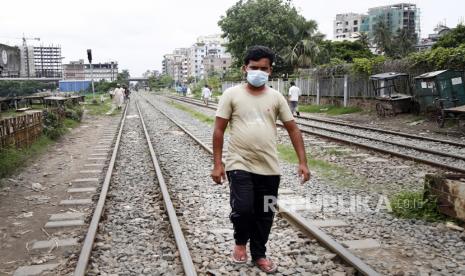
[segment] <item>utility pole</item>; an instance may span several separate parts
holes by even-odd
[[[91,75],[91,83],[92,89],[93,99],[95,99],[94,80],[93,77],[93,73],[92,56],[92,51],[91,49],[87,49],[87,53],[88,59],[90,65]]]

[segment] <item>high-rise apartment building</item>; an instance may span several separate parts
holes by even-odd
[[[420,12],[416,5],[417,4],[403,3],[370,8],[366,17],[362,22],[361,29],[362,32],[367,32],[371,38],[373,36],[376,26],[379,22],[383,22],[389,28],[392,33],[396,33],[400,29],[407,29],[410,33],[415,34],[419,39],[420,35]]]
[[[357,33],[364,32],[368,34],[369,38],[373,38],[376,26],[379,22],[383,22],[394,35],[399,29],[407,29],[411,34],[415,34],[418,39],[420,36],[420,11],[416,4],[404,3],[369,8],[367,14],[348,13],[342,14],[337,14],[334,22],[333,31],[333,40],[352,40],[357,38]]]
[[[355,38],[360,31],[360,27],[366,15],[354,13],[346,13],[344,14],[337,14],[334,23],[333,29],[334,31],[333,36],[334,40],[350,40]]]
[[[53,78],[60,78],[63,76],[62,67],[62,63],[61,46],[26,46],[22,45],[24,46],[20,46],[21,58],[21,77]]]

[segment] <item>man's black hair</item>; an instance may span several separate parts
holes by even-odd
[[[295,84],[294,80],[293,82],[292,80],[290,83],[291,86],[294,86]]]
[[[270,62],[270,66],[272,66],[274,59],[275,54],[274,53],[271,49],[265,46],[257,45],[256,45],[247,49],[247,51],[246,55],[244,59],[244,64],[247,65],[249,64],[250,60],[257,61],[263,58],[267,58]]]
[[[204,87],[208,88],[208,84],[204,84],[206,85]]]

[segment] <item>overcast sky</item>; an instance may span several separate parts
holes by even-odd
[[[92,48],[95,62],[118,61],[121,69],[129,69],[132,76],[139,76],[147,69],[160,70],[163,55],[178,47],[189,47],[197,36],[222,32],[217,24],[220,17],[237,0],[162,0],[134,0],[130,1],[112,0],[84,0],[74,1],[56,0],[26,1],[17,0],[13,1],[2,1],[0,8],[2,12],[0,18],[0,42],[12,45],[20,44],[23,33],[28,37],[41,37],[41,42],[29,41],[30,44],[38,45],[61,44],[64,62],[86,58],[86,49]],[[367,11],[369,7],[397,3],[403,1],[373,0],[359,0],[355,1],[335,0],[316,1],[304,0],[294,0],[294,4],[307,19],[317,20],[321,32],[332,38],[332,24],[337,13],[354,12],[362,13]],[[465,16],[465,0],[423,0],[409,2],[416,3],[421,10],[421,18],[422,38],[432,32],[437,23],[446,20],[448,26],[453,27]]]

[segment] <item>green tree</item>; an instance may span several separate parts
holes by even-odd
[[[0,81],[0,97],[19,96],[23,96],[32,94],[40,91],[46,89],[52,90],[56,88],[55,83],[46,83],[34,81]]]
[[[109,92],[109,90],[115,88],[117,84],[117,82],[116,81],[110,82],[103,80],[97,81],[99,82],[94,83],[95,91],[98,92]]]
[[[241,66],[248,47],[255,45],[264,45],[269,47],[277,53],[279,53],[286,47],[290,45],[296,45],[301,39],[293,30],[302,26],[306,19],[298,13],[297,9],[292,5],[290,0],[240,0],[226,11],[226,15],[221,17],[218,23],[223,32],[223,37],[228,38],[227,49],[232,55],[235,60],[235,67]],[[278,74],[292,71],[291,65],[278,57],[275,62],[274,67],[274,72]]]
[[[129,70],[125,69],[120,73],[118,73],[117,78],[117,82],[122,85],[125,84],[125,85],[129,85],[129,81],[130,75]]]
[[[369,48],[371,45],[369,36],[367,32],[360,32],[355,35],[355,37],[357,42],[361,43],[364,47]]]
[[[460,23],[457,27],[451,30],[443,36],[433,45],[433,49],[435,49],[441,47],[446,48],[450,48],[459,47],[459,45],[464,44],[465,44],[465,25],[461,24]]]
[[[147,82],[150,89],[155,90],[163,88],[169,88],[171,87],[173,83],[173,79],[168,75],[161,75],[157,77],[153,76],[151,76],[149,77]]]
[[[396,58],[402,58],[415,51],[415,46],[417,39],[416,35],[405,28],[398,30],[394,38],[393,37],[392,48],[392,56]]]
[[[238,81],[242,80],[243,72],[242,74],[241,68],[234,67],[236,68],[229,68],[225,73],[223,77],[223,81]]]
[[[325,41],[324,46],[330,59],[336,59],[344,61],[350,63],[352,62],[354,58],[370,58],[374,56],[370,50],[367,46],[358,41],[350,42],[352,41],[333,41],[335,42],[329,41]],[[329,61],[327,59],[323,61],[326,63]]]
[[[391,56],[393,51],[392,52],[393,47],[392,42],[392,35],[391,31],[387,25],[383,20],[379,20],[377,24],[375,24],[374,29],[373,39],[374,43],[375,44],[378,51],[387,55],[387,56]]]
[[[297,40],[295,44],[287,46],[280,52],[281,57],[289,64],[291,65],[295,72],[299,68],[309,68],[316,64],[318,56],[321,51],[321,43],[324,37],[325,36],[317,31],[317,23],[311,19],[310,21],[300,22],[299,21],[299,25],[293,27],[292,31],[296,40]]]

